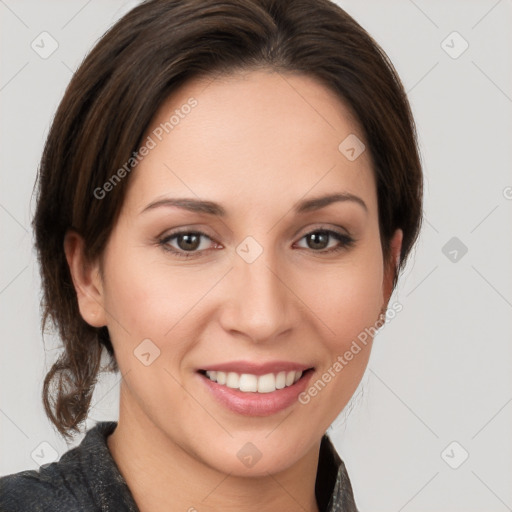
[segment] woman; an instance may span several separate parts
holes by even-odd
[[[325,432],[350,399],[365,372],[375,331],[385,322],[387,303],[418,234],[421,221],[422,177],[412,116],[402,85],[382,50],[354,20],[329,0],[181,0],[149,0],[127,14],[98,43],[74,75],[53,121],[41,161],[34,226],[44,292],[44,322],[53,321],[64,344],[61,356],[45,378],[42,395],[49,418],[64,437],[71,437],[85,420],[104,351],[110,358],[110,370],[122,373],[119,422],[99,422],[76,448],[69,451],[56,463],[1,478],[1,510],[174,510],[357,511],[347,470]]]

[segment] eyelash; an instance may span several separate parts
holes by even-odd
[[[333,254],[350,248],[355,244],[356,240],[347,235],[330,229],[318,228],[302,236],[300,240],[310,235],[318,233],[328,234],[330,237],[334,238],[340,242],[341,244],[329,249],[319,250],[308,249],[316,254]],[[173,254],[181,258],[187,258],[196,257],[204,251],[179,251],[169,246],[169,242],[181,235],[188,234],[203,236],[213,241],[206,233],[199,231],[184,230],[182,231],[174,232],[158,240],[158,245],[162,247],[162,249]]]

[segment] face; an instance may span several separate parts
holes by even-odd
[[[370,356],[371,337],[351,350],[360,333],[375,325],[390,295],[392,276],[385,272],[379,231],[376,188],[368,151],[351,160],[337,148],[351,133],[363,140],[360,127],[339,99],[321,84],[306,76],[254,71],[208,81],[189,81],[161,107],[143,141],[151,148],[132,172],[125,202],[101,260],[102,278],[93,272],[89,291],[78,295],[82,315],[92,325],[107,325],[123,378],[121,410],[129,411],[130,421],[156,429],[168,443],[176,443],[199,462],[226,473],[260,475],[285,469],[307,454],[345,406],[360,382]],[[251,466],[240,461],[259,452],[262,458]],[[393,240],[393,254],[399,254],[401,232]]]

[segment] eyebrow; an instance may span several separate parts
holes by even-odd
[[[141,213],[161,207],[177,207],[195,213],[203,213],[216,216],[223,217],[227,215],[226,211],[220,204],[210,201],[188,198],[164,198],[155,201],[149,204],[143,209]],[[361,206],[367,213],[368,209],[366,203],[359,197],[353,194],[344,192],[345,193],[335,193],[297,202],[293,207],[293,211],[297,214],[302,214],[321,209],[336,202],[353,202]]]
[[[366,203],[360,197],[350,193],[344,192],[346,193],[336,193],[322,196],[302,201],[298,203],[294,206],[294,211],[297,213],[304,213],[320,209],[336,202],[353,202],[359,205],[367,212],[368,210]]]

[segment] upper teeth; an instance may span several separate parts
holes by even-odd
[[[206,371],[206,376],[211,380],[219,384],[245,392],[252,392],[267,393],[275,391],[294,384],[302,375],[302,371],[283,371],[276,374],[272,373],[259,376],[251,374],[239,374],[235,372]]]

